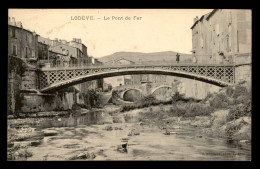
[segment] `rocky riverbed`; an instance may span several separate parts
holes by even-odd
[[[82,110],[81,115],[68,117],[38,118],[12,119],[8,120],[8,160],[73,160],[251,160],[251,136],[244,134],[248,134],[251,126],[251,118],[245,117],[234,121],[232,125],[242,125],[230,143],[230,138],[226,136],[226,127],[232,124],[225,123],[225,116],[228,110],[223,110],[215,113],[210,116],[199,116],[191,118],[185,117],[167,117],[166,112],[171,109],[171,105],[158,106],[154,106],[147,108],[137,109],[122,113],[119,106],[110,105],[103,108],[90,111]],[[155,115],[160,110],[161,116]]]

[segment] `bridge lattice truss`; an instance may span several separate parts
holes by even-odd
[[[39,76],[40,90],[48,90],[48,88],[57,86],[61,85],[67,81],[71,81],[79,79],[88,75],[104,74],[114,72],[135,71],[146,72],[144,71],[172,72],[176,74],[182,74],[197,77],[202,77],[212,79],[221,83],[227,84],[231,84],[235,83],[235,69],[233,65],[188,65],[154,66],[145,66],[141,65],[139,66],[121,66],[99,67],[77,67],[49,68],[45,68],[40,70]]]

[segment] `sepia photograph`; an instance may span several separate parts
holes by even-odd
[[[252,9],[31,9],[8,8],[8,77],[7,106],[7,161],[252,161],[252,156],[252,60]]]

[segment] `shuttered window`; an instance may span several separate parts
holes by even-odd
[[[219,33],[219,24],[216,24],[215,27],[216,34],[218,37]]]
[[[13,52],[12,50],[13,55],[15,55],[16,57],[17,53],[17,46],[15,45],[13,45]]]

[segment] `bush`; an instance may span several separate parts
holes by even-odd
[[[234,92],[234,91],[233,87],[230,86],[225,88],[225,92],[228,97],[232,97],[232,96]]]
[[[251,116],[251,103],[247,103],[246,105],[243,105],[235,107],[230,110],[228,115],[227,117],[227,121],[230,121],[238,119],[241,117],[246,116]]]
[[[82,94],[83,99],[84,97],[84,102],[87,108],[95,107],[99,107],[100,105],[100,96],[95,90],[91,89],[89,90],[85,93]]]
[[[249,95],[248,91],[247,91],[246,87],[241,86],[237,85],[236,84],[232,97],[234,98],[238,98],[236,97],[242,96]]]
[[[209,100],[210,104],[210,106],[211,106],[216,109],[222,108],[226,108],[230,103],[230,102],[227,96],[223,93],[219,93],[219,94],[214,95],[212,99]]]
[[[181,94],[177,91],[172,97],[172,103],[174,103],[180,100],[186,100],[184,98],[184,94]]]
[[[80,110],[82,108],[77,104],[73,104],[72,106],[72,110]]]
[[[228,137],[230,137],[234,135],[234,133],[241,129],[242,125],[242,123],[237,124],[233,123],[232,123],[228,125],[227,124],[225,131]]]
[[[113,98],[120,98],[119,93],[119,91],[117,91],[113,90],[112,95]]]
[[[143,107],[147,107],[153,104],[157,104],[154,102],[156,102],[156,98],[152,95],[147,95],[149,96],[146,96],[142,98],[141,98],[140,102],[142,106],[143,103]]]

